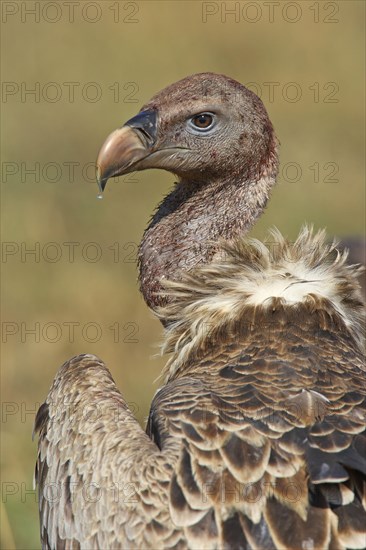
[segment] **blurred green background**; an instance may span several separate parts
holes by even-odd
[[[106,135],[133,115],[156,91],[189,74],[205,71],[226,73],[261,94],[281,142],[281,174],[270,205],[252,233],[261,238],[273,224],[293,238],[305,220],[326,228],[331,236],[362,235],[365,221],[363,105],[364,101],[364,2],[196,2],[151,0],[139,2],[75,2],[73,6],[63,2],[2,2],[2,229],[3,245],[2,268],[2,460],[1,548],[39,549],[37,505],[31,484],[37,445],[31,439],[35,410],[45,397],[58,367],[69,357],[83,352],[96,353],[107,363],[118,385],[143,424],[165,359],[156,355],[162,330],[141,299],[136,282],[136,246],[157,202],[173,183],[173,175],[157,171],[139,173],[109,183],[104,199],[98,201],[92,163]]]

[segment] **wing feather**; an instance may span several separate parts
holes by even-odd
[[[261,331],[252,331],[250,339],[217,345],[187,366],[187,375],[172,376],[153,399],[146,434],[140,427],[117,389],[105,365],[95,356],[78,356],[61,367],[46,401],[37,414],[35,429],[39,434],[39,449],[35,475],[38,488],[43,548],[164,548],[287,549],[363,548],[365,539],[365,423],[364,408],[365,398],[363,357],[345,340],[341,346],[335,337],[327,336],[328,347],[308,340],[307,353],[299,355],[297,346],[285,344],[301,337],[306,344],[308,335],[295,326],[296,338],[287,327],[286,336],[272,332],[272,339],[261,349]]]
[[[311,335],[294,326],[295,335],[286,326],[286,336],[273,330],[272,341],[267,341],[265,349],[260,346],[261,330],[246,334],[245,344],[221,341],[205,352],[191,364],[186,366],[187,376],[174,375],[155,397],[152,406],[150,428],[155,424],[182,441],[182,446],[173,480],[175,497],[170,504],[175,523],[183,529],[189,548],[193,548],[192,525],[210,516],[203,515],[207,507],[214,509],[220,548],[289,548],[363,548],[359,540],[366,535],[363,520],[365,494],[364,413],[365,398],[363,357],[347,339],[340,343],[328,326],[327,347],[311,339]],[[287,343],[301,338],[306,353]]]
[[[168,509],[158,505],[167,497],[172,468],[164,461],[158,448],[144,432],[133,417],[104,364],[95,356],[85,355],[73,358],[62,366],[56,377],[46,401],[39,409],[35,424],[35,432],[39,432],[39,445],[35,476],[38,491],[42,547],[46,549],[111,548],[139,547],[140,543],[158,548],[174,546],[180,538],[171,522]]]

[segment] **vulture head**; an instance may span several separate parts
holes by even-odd
[[[123,127],[113,132],[104,143],[97,162],[99,172],[98,176],[103,190],[108,178],[149,168],[162,168],[175,174],[182,180],[189,180],[203,185],[215,181],[221,182],[223,178],[242,179],[259,179],[277,166],[276,142],[272,125],[262,102],[256,95],[241,84],[225,76],[207,73],[203,73],[188,77],[169,86],[154,96],[141,110],[136,116],[127,121]]]
[[[139,255],[141,289],[148,305],[154,309],[169,300],[162,292],[161,279],[179,280],[181,273],[211,261],[218,249],[220,239],[228,241],[248,230],[254,223],[266,204],[277,174],[278,164],[278,142],[264,105],[256,95],[238,82],[223,75],[208,73],[201,73],[186,78],[167,87],[146,103],[138,114],[108,136],[99,153],[97,161],[97,175],[100,188],[104,189],[109,178],[150,168],[158,168],[173,172],[179,179],[173,190],[160,204],[143,237]]]

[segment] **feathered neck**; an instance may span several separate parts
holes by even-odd
[[[148,305],[153,309],[166,303],[170,299],[161,292],[162,288],[161,283],[162,279],[179,280],[183,274],[201,265],[210,263],[219,248],[218,244],[220,240],[230,241],[249,231],[265,208],[276,179],[278,166],[277,142],[272,146],[276,149],[270,159],[270,164],[265,167],[260,175],[249,177],[248,173],[241,179],[231,174],[219,181],[197,182],[183,180],[177,183],[173,190],[160,204],[143,237],[139,250],[140,283],[141,291]]]
[[[190,273],[185,273],[180,281],[165,281],[165,290],[172,299],[169,304],[158,309],[157,314],[167,324],[163,352],[173,352],[164,373],[168,379],[185,369],[191,358],[207,346],[207,341],[212,342],[219,333],[235,334],[234,328],[239,324],[263,323],[268,315],[277,309],[285,309],[287,317],[304,318],[316,325],[320,320],[315,317],[318,311],[324,318],[324,313],[342,330],[348,332],[358,346],[362,345],[364,322],[364,309],[358,279],[363,267],[346,264],[348,251],[338,252],[337,242],[326,244],[324,230],[314,234],[312,229],[305,227],[295,242],[291,243],[282,236],[278,230],[273,230],[265,245],[257,240],[240,238],[231,243],[223,242],[220,253],[211,264],[199,267]]]

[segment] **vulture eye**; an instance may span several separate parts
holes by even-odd
[[[211,113],[199,113],[191,118],[189,122],[192,129],[197,131],[206,131],[211,129],[214,125],[214,115]]]

